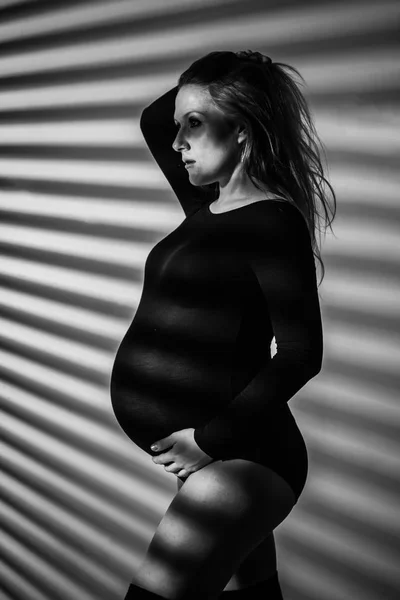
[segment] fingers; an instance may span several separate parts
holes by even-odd
[[[182,477],[187,477],[189,473],[187,470],[182,468],[182,466],[178,467],[175,463],[173,463],[169,465],[164,467],[165,470],[174,474],[177,476]]]
[[[155,456],[152,457],[152,461],[156,464],[160,464],[161,465],[169,463],[173,461],[175,459],[169,453],[166,453],[162,454]]]
[[[187,477],[189,474],[189,472],[181,466],[183,465],[178,466],[174,461],[174,457],[173,457],[168,453],[164,453],[159,455],[152,457],[152,462],[156,464],[164,467],[165,471],[170,472],[178,476],[183,477]]]
[[[186,470],[181,466],[183,465],[178,466],[171,457],[166,454],[156,456],[151,458],[154,463],[164,467],[165,471],[173,473],[177,475],[181,473],[183,476],[187,474]]]
[[[177,474],[182,468],[181,466],[179,467],[175,464],[177,463],[172,463],[169,465],[164,466],[165,471],[170,472]]]
[[[177,466],[175,462],[170,463],[172,464],[164,465],[164,470],[171,473],[175,474],[176,476],[183,477],[187,477],[189,474],[187,470],[182,468],[182,466]]]

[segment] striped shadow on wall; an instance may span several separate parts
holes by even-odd
[[[118,346],[133,317],[141,295],[144,262],[152,246],[180,223],[184,214],[144,144],[138,122],[143,106],[174,85],[180,73],[196,58],[215,49],[254,49],[297,67],[304,77],[318,132],[326,146],[330,179],[339,200],[335,232],[322,243],[327,273],[320,290],[324,321],[325,349],[323,372],[290,402],[309,449],[310,467],[307,487],[291,515],[276,531],[280,577],[286,600],[395,600],[400,584],[399,443],[399,256],[399,95],[400,53],[397,39],[400,8],[396,2],[323,2],[206,0],[86,1],[0,1],[0,320],[0,388],[2,449],[0,571],[1,600],[116,600],[123,597],[133,573],[176,490],[176,479],[160,469],[122,433],[113,415],[108,390],[111,367]]]

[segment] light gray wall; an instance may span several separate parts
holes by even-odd
[[[112,0],[96,2],[0,2],[0,313],[0,424],[2,443],[0,570],[1,600],[111,600],[122,598],[132,575],[176,489],[176,478],[156,465],[126,437],[113,416],[108,388],[115,352],[132,319],[141,293],[145,258],[153,245],[183,221],[183,211],[145,146],[137,121],[144,106],[175,84],[180,73],[199,56],[214,50],[254,49],[297,67],[307,82],[306,94],[327,153],[329,179],[337,194],[338,212],[333,231],[322,243],[327,273],[320,290],[324,322],[325,350],[323,371],[290,401],[309,448],[310,468],[307,486],[291,515],[276,531],[280,577],[286,600],[394,600],[400,586],[399,449],[399,228],[399,111],[400,52],[396,38],[400,8],[397,2],[303,2]]]

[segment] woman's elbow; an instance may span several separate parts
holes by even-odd
[[[320,373],[322,369],[323,357],[322,349],[321,351],[315,352],[312,355],[311,359],[308,364],[309,366],[310,379],[314,377]]]
[[[312,349],[308,348],[307,350],[303,350],[302,356],[299,356],[299,365],[307,381],[313,378],[321,372],[322,368],[322,360],[323,358],[322,349]]]

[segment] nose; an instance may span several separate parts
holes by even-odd
[[[179,130],[172,145],[172,147],[175,151],[180,152],[182,152],[184,148],[187,148],[187,144],[184,144],[180,137],[180,132]]]

